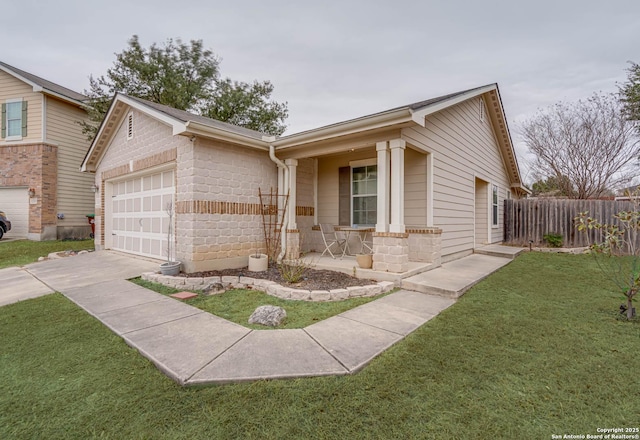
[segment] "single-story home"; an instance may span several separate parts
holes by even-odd
[[[80,172],[79,168],[90,144],[78,122],[87,120],[86,96],[0,61],[0,101],[2,105],[2,127],[0,141],[0,209],[6,213],[12,224],[9,236],[22,237],[37,241],[60,238],[88,238],[91,231],[86,215],[93,213],[94,195],[91,189],[94,180],[92,176]]]
[[[282,226],[286,255],[293,258],[300,252],[324,250],[318,224],[373,227],[373,270],[400,273],[406,271],[410,261],[438,263],[469,255],[477,247],[503,241],[503,200],[525,194],[497,83],[423,101],[296,134],[274,137],[122,94],[117,94],[82,164],[82,170],[95,174],[96,247],[159,258],[167,256],[168,203],[175,207],[175,256],[189,272],[246,266],[249,255],[266,249],[259,192],[289,194]]]

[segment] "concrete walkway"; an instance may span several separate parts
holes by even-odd
[[[126,279],[138,276],[143,272],[154,271],[159,267],[157,261],[133,257],[115,252],[103,251],[39,262],[30,264],[23,267],[11,267],[0,270],[0,306],[36,297],[71,288],[79,287],[116,279]]]
[[[212,384],[269,379],[351,374],[360,370],[378,355],[453,304],[458,297],[474,284],[509,262],[519,248],[503,250],[499,247],[491,250],[490,255],[472,255],[404,280],[402,290],[302,329],[288,330],[252,330],[220,318],[176,300],[138,286],[125,280],[157,268],[157,262],[106,251],[31,264],[23,268],[0,269],[0,286],[11,286],[0,290],[0,304],[59,291],[108,327],[179,384],[185,385]]]
[[[349,374],[360,370],[379,354],[454,303],[452,299],[406,291],[400,291],[302,329],[288,330],[252,330],[123,280],[118,280],[63,291],[66,296],[99,320],[155,364],[155,365],[181,385],[212,384],[270,379]]]

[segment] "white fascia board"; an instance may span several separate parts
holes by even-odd
[[[425,127],[425,118],[429,115],[440,111],[460,103],[469,99],[497,89],[495,85],[490,85],[485,87],[474,90],[471,92],[462,94],[458,96],[430,105],[428,105],[420,109],[411,111],[411,119],[422,127]]]
[[[163,123],[172,127],[174,134],[180,134],[184,128],[185,123],[164,113],[154,109],[128,97],[120,94],[118,94],[113,104],[118,101],[120,101],[135,109],[147,114]]]
[[[405,107],[397,110],[377,114],[331,125],[283,137],[278,139],[272,143],[277,149],[283,149],[287,148],[347,135],[388,126],[409,122],[412,120],[409,108]]]
[[[509,186],[513,189],[518,189],[528,194],[530,194],[533,192],[523,185],[519,183],[513,183]]]
[[[42,93],[52,96],[53,96],[62,100],[76,105],[83,108],[83,109],[87,109],[91,108],[91,106],[85,102],[76,100],[65,96],[47,89],[44,89],[40,88]],[[34,86],[34,91],[36,91],[35,88]]]
[[[263,140],[247,136],[228,130],[222,128],[214,127],[192,121],[187,121],[184,125],[184,131],[177,133],[174,128],[174,134],[191,134],[214,138],[233,143],[255,148],[262,150],[268,150],[269,146],[269,143]]]

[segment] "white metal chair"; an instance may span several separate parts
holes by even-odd
[[[360,240],[361,248],[361,253],[365,254],[366,253],[372,253],[373,251],[373,240],[372,233],[366,230],[361,234],[358,234]]]
[[[333,246],[337,246],[339,251],[342,250],[342,254],[341,257],[343,257],[346,251],[346,239],[338,237],[337,233],[334,226],[330,224],[323,223],[319,225],[320,227],[321,233],[325,248],[321,256],[328,252],[334,260],[336,258],[334,254],[331,249]]]

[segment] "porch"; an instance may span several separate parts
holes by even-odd
[[[431,154],[421,145],[413,145],[402,139],[401,129],[360,138],[346,138],[328,145],[311,145],[289,152],[282,152],[278,178],[279,193],[288,195],[288,208],[285,216],[286,246],[286,258],[297,258],[302,254],[319,266],[352,274],[355,265],[357,276],[381,280],[398,280],[440,265],[442,230],[433,226],[433,166]],[[319,224],[330,224],[347,236],[352,254],[359,246],[356,232],[349,235],[349,231],[368,230],[367,251],[373,255],[373,269],[358,269],[354,258],[343,258],[337,261],[330,257],[319,257],[325,248]]]
[[[320,252],[310,252],[301,256],[301,260],[310,267],[317,270],[330,270],[344,273],[362,279],[371,279],[377,281],[389,281],[400,285],[403,279],[440,267],[440,263],[432,263],[409,261],[407,265],[407,270],[397,273],[386,271],[359,268],[354,255],[346,255],[343,257],[333,258],[327,255],[322,256]]]

